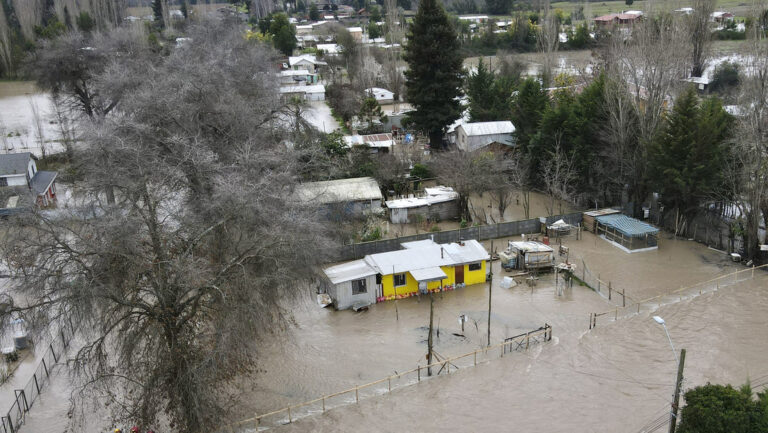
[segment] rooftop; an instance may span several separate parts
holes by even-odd
[[[385,133],[383,134],[359,135],[344,136],[344,141],[348,147],[357,146],[366,146],[378,148],[390,148],[395,144],[391,133]]]
[[[391,209],[394,208],[410,208],[433,205],[439,203],[446,202],[458,199],[459,195],[451,187],[440,186],[432,188],[425,188],[426,197],[413,197],[390,200],[386,202],[386,206]]]
[[[29,161],[32,157],[30,152],[24,152],[22,153],[18,153],[4,154],[0,155],[0,176],[7,176],[12,175],[25,174],[27,171]]]
[[[296,86],[286,86],[280,88],[280,93],[324,93],[326,88],[322,85],[298,85]]]
[[[487,122],[465,123],[459,126],[461,128],[465,131],[468,136],[492,135],[499,134],[510,134],[515,132],[515,128],[511,121],[495,121],[493,122]]]
[[[30,187],[33,191],[39,195],[44,194],[57,177],[58,172],[48,171],[38,171],[30,181]]]
[[[597,221],[601,224],[612,228],[628,236],[635,237],[641,237],[650,234],[655,234],[659,232],[659,229],[641,221],[622,214],[613,214],[611,215],[605,215],[596,217]]]
[[[361,177],[359,178],[343,179],[328,181],[312,182],[300,184],[296,188],[296,195],[299,200],[303,202],[314,202],[324,204],[369,200],[381,200],[382,196],[378,184],[375,179],[368,177]]]
[[[490,256],[483,246],[476,240],[467,240],[461,245],[456,243],[438,244],[432,241],[423,241],[416,243],[410,243],[406,249],[368,255],[364,259],[369,265],[383,275],[407,272],[443,266],[451,266],[481,261],[490,259]]]
[[[336,284],[357,279],[364,278],[368,276],[375,275],[377,272],[362,259],[350,262],[341,264],[327,268],[324,271],[326,275],[332,283]]]
[[[554,251],[551,247],[545,244],[539,242],[531,241],[510,241],[509,243],[510,247],[513,247],[521,251],[528,252],[550,252]]]

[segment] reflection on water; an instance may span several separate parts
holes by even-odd
[[[47,93],[42,92],[31,82],[0,82],[0,153],[33,152],[40,157],[40,135],[35,117],[37,111],[42,131],[42,138],[49,148],[48,152],[59,150],[59,146],[50,142],[59,138],[58,127],[54,121],[55,116],[52,105]]]

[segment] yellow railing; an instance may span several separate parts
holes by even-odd
[[[460,360],[473,357],[473,365],[478,365],[478,354],[486,354],[498,350],[501,358],[507,350],[513,351],[519,348],[527,350],[531,344],[531,340],[540,338],[544,341],[551,341],[552,331],[552,326],[547,325],[537,330],[508,339],[501,343],[435,362],[361,385],[300,403],[262,414],[233,423],[228,427],[228,431],[232,432],[238,429],[249,426],[254,429],[258,430],[264,418],[282,414],[286,418],[288,423],[292,423],[295,419],[296,410],[307,406],[320,404],[322,413],[327,410],[326,404],[329,399],[340,396],[354,393],[355,398],[354,402],[358,403],[360,399],[360,391],[387,382],[387,393],[393,390],[392,382],[405,376],[415,374],[417,375],[417,383],[422,380],[423,372],[428,372],[432,369],[439,369],[437,375],[444,370],[449,374],[452,366],[456,369],[460,368],[454,364]]]
[[[661,300],[666,297],[673,296],[692,289],[699,288],[698,295],[704,294],[704,287],[708,285],[714,285],[716,289],[721,285],[738,282],[739,275],[746,273],[752,273],[750,278],[754,278],[754,272],[759,269],[768,267],[768,263],[762,265],[741,270],[720,276],[688,286],[673,290],[669,292],[636,301],[630,305],[619,307],[618,306],[613,309],[599,313],[590,313],[589,324],[589,329],[595,328],[597,321],[597,317],[608,315],[614,315],[614,321],[618,319],[620,310],[622,314],[627,311],[632,311],[638,314],[642,305],[657,303],[660,308]],[[683,296],[682,294],[679,300],[682,300]]]

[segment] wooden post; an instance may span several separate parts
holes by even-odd
[[[433,341],[433,325],[434,303],[433,294],[434,293],[430,292],[430,316],[429,323],[428,346],[427,360],[428,364],[427,368],[428,370],[428,376],[432,376],[432,369],[431,365],[432,363]]]
[[[592,327],[592,314],[594,313],[590,313],[589,318],[589,328],[591,331]]]
[[[526,350],[528,350],[529,346],[529,339],[530,341],[529,335],[530,337],[529,333],[526,333]]]
[[[291,413],[290,406],[288,406],[287,409],[289,421],[289,423],[292,423],[292,418]]]
[[[612,284],[609,280],[608,292],[609,291],[608,295],[608,299],[611,300],[612,296]]]
[[[474,354],[474,366],[478,365],[477,364],[477,351],[475,351]]]
[[[491,324],[491,319],[492,285],[493,275],[492,266],[492,262],[489,262],[490,269],[489,270],[489,288],[488,311],[488,316],[487,339],[487,345],[490,346]],[[491,254],[493,254],[493,239],[491,242]]]
[[[670,418],[670,424],[669,433],[674,433],[676,428],[678,414],[680,393],[683,379],[683,374],[686,351],[686,349],[682,348],[681,351],[679,364],[678,368],[676,384],[673,403],[672,404],[672,415]]]
[[[322,399],[322,410],[324,413],[326,409],[325,406],[325,396],[323,396]]]
[[[420,365],[417,365],[417,382],[420,382]]]
[[[38,395],[40,394],[40,389],[37,378],[36,377],[36,373],[33,373],[33,377],[34,381],[37,391]]]
[[[617,321],[618,313],[618,307],[616,307],[615,312],[615,321]]]
[[[358,388],[359,387],[355,386],[355,391],[356,403],[359,403],[359,399]]]
[[[622,292],[622,307],[626,307],[625,290],[627,289],[623,289]]]

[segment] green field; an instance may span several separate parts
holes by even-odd
[[[646,1],[639,0],[630,5],[626,5],[625,1],[590,2],[588,6],[590,16],[597,16],[629,10],[644,10],[646,5]],[[742,0],[717,0],[717,10],[726,10],[733,13],[737,16],[748,16],[751,8],[751,4]],[[566,12],[574,11],[585,4],[581,2],[557,2],[550,5],[554,9],[560,8]],[[691,1],[671,1],[664,3],[663,7],[672,9],[672,10],[684,7],[691,7]]]

